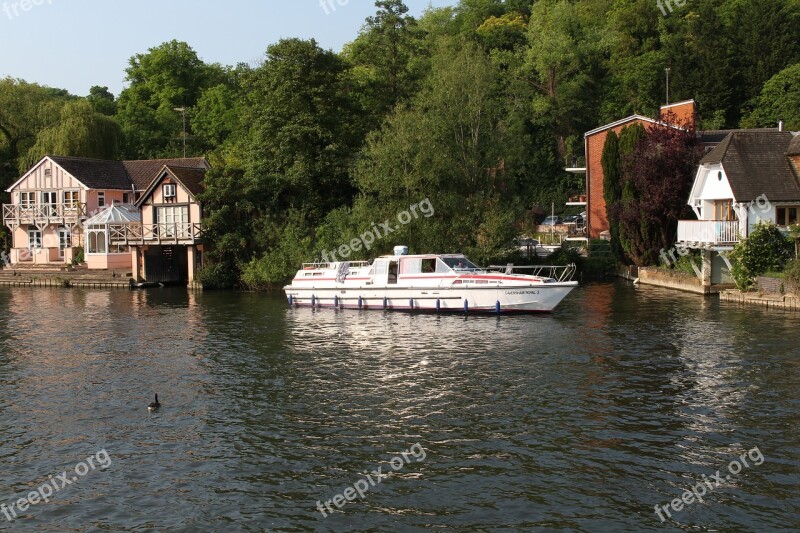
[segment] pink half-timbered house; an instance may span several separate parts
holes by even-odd
[[[203,158],[192,158],[134,161],[112,161],[72,157],[46,156],[9,188],[11,203],[3,206],[3,223],[11,230],[12,242],[9,258],[12,268],[39,267],[58,267],[72,264],[78,247],[83,249],[86,264],[89,269],[129,269],[135,281],[193,281],[196,268],[201,265],[203,248],[201,220],[202,210],[197,198],[209,163]]]

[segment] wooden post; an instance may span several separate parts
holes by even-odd
[[[188,252],[187,250],[188,258],[187,262],[188,264],[188,280],[189,284],[193,283],[195,279],[196,271],[196,246],[192,245],[188,247]]]
[[[135,246],[131,247],[131,255],[132,277],[134,283],[139,283],[141,282],[139,266],[140,260],[140,255],[139,248]]]

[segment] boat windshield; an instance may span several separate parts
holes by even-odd
[[[445,257],[440,259],[449,267],[456,271],[467,271],[480,270],[480,268],[464,257],[462,256],[460,257]]]

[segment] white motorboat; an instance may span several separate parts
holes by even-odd
[[[304,264],[291,283],[283,288],[291,306],[359,309],[452,312],[531,313],[552,311],[579,283],[571,280],[575,272],[575,265],[557,266],[492,266],[484,269],[475,265],[462,254],[433,254],[409,255],[406,246],[395,247],[394,255],[382,256],[371,262],[359,261],[324,262]]]

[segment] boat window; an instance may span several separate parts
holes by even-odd
[[[442,274],[449,273],[451,270],[449,266],[440,259],[437,259],[436,262],[435,272],[438,274]]]
[[[371,271],[371,275],[376,276],[384,276],[387,272],[387,260],[376,260]]]
[[[426,274],[432,274],[436,272],[437,262],[437,258],[432,258],[428,259],[421,259],[421,273]]]
[[[421,271],[421,259],[417,258],[405,258],[400,260],[400,274],[404,275],[411,274],[419,274]]]
[[[448,266],[454,270],[478,270],[478,267],[472,263],[467,259],[462,256],[460,257],[451,257],[443,258],[443,260]]]

